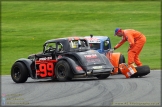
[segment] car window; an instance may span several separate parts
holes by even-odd
[[[82,43],[80,44],[82,48],[83,47],[88,47],[88,44],[86,40],[81,40],[80,42]]]
[[[104,47],[104,51],[105,50],[109,49],[109,41],[108,40],[104,41],[104,45],[103,43]]]
[[[49,49],[56,49],[56,43],[48,43],[49,44],[46,44],[45,49],[46,53]]]
[[[88,44],[86,40],[73,40],[68,43],[70,43],[70,47],[74,49],[86,47],[88,47]]]
[[[65,51],[63,49],[63,45],[61,43],[57,43],[58,47],[58,51],[61,52]]]
[[[78,48],[78,40],[73,40],[69,42],[71,43],[70,44],[71,48],[75,48],[73,49]]]

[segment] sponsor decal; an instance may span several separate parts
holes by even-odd
[[[102,61],[98,58],[97,54],[91,54],[89,55],[85,55],[83,56],[87,59],[85,60],[90,64],[102,63],[100,62]]]
[[[63,57],[60,55],[59,54],[58,59]]]
[[[76,70],[78,71],[82,71],[84,70],[80,67],[82,66],[76,66]]]
[[[101,60],[97,58],[95,59],[87,59],[87,62],[92,64],[96,64],[102,62],[101,61]],[[96,63],[96,62],[97,62],[98,63]]]
[[[93,66],[93,69],[102,69],[102,66]]]
[[[89,43],[100,43],[100,40],[98,38],[92,37],[94,38],[85,38],[87,39]]]
[[[97,58],[97,55],[96,54],[93,54],[89,55],[85,55],[83,56],[87,59],[92,59]]]
[[[51,57],[46,57],[42,58],[39,58],[39,60],[51,60],[53,58]]]
[[[128,68],[132,76],[135,72],[131,67],[130,67]]]

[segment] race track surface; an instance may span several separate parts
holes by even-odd
[[[126,79],[123,74],[111,76],[106,79],[102,80],[99,80],[95,78],[85,78],[73,79],[72,81],[68,82],[62,82],[47,80],[34,80],[30,78],[29,77],[26,83],[24,83],[18,84],[13,82],[10,76],[2,76],[1,79],[1,98],[2,104],[0,105],[25,106],[61,106],[157,106],[161,105],[161,70],[157,70],[153,71],[153,69],[150,74],[144,77],[140,78],[136,78]]]

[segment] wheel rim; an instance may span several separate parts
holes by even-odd
[[[17,80],[21,77],[21,73],[19,68],[17,67],[16,66],[13,70],[13,77]]]
[[[64,66],[63,65],[59,65],[61,66],[58,66],[57,73],[58,71],[58,76],[62,78],[66,76],[66,71]]]

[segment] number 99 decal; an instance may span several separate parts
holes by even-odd
[[[47,77],[52,77],[54,72],[54,67],[53,63],[42,63],[40,64],[39,65],[39,66],[37,70],[36,71],[36,75],[42,77],[42,78]]]

